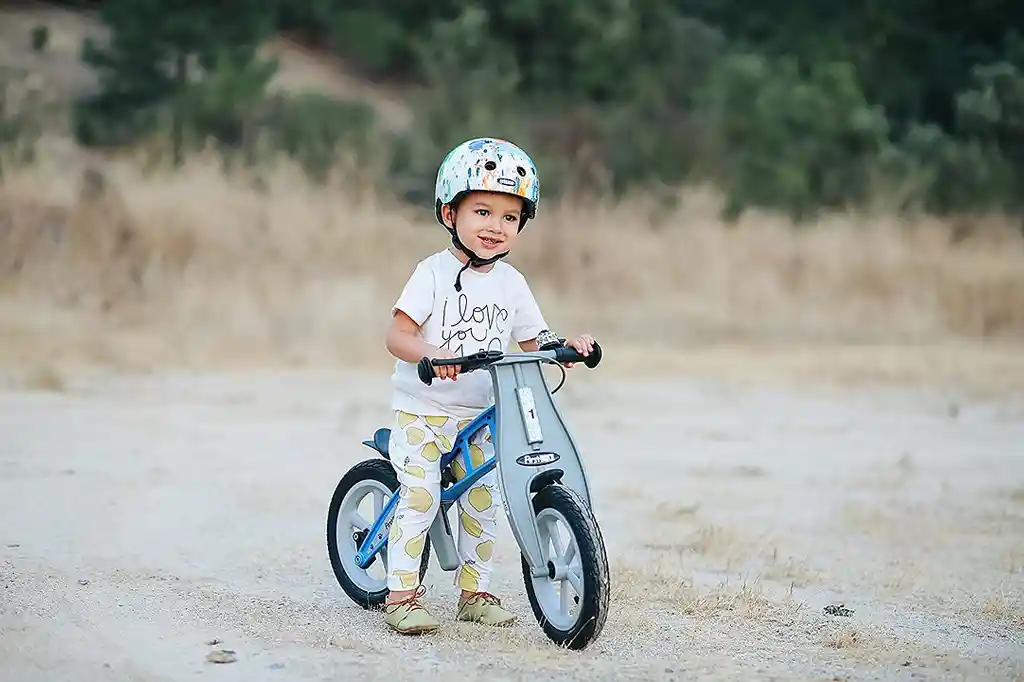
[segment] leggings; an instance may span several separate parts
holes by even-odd
[[[396,411],[389,445],[390,459],[398,474],[400,496],[389,535],[387,550],[387,587],[393,591],[411,590],[419,586],[419,566],[427,532],[439,509],[440,483],[440,455],[451,450],[457,433],[470,422],[447,416],[425,416]],[[496,533],[496,512],[500,502],[496,471],[492,470],[457,500],[459,529],[457,546],[462,565],[455,572],[454,585],[470,592],[485,592],[489,586]],[[484,428],[476,433],[469,445],[472,464],[477,467],[492,456],[493,448],[488,429]],[[452,470],[456,480],[462,480],[466,474],[460,457],[452,462]]]

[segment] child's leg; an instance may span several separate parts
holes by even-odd
[[[464,593],[486,592],[490,583],[491,569],[497,526],[497,509],[500,502],[496,471],[492,470],[458,499],[459,517],[459,534],[458,549],[462,564],[455,576],[455,585],[461,588]],[[475,436],[470,446],[470,457],[473,465],[477,467],[492,457],[493,451],[488,430],[484,429]],[[453,467],[456,478],[460,480],[466,475],[461,465]]]
[[[459,514],[459,538],[458,547],[462,564],[456,573],[455,584],[462,589],[457,619],[496,626],[508,626],[515,622],[515,615],[501,607],[500,600],[488,591],[490,584],[492,562],[497,528],[497,510],[500,503],[496,472],[492,471],[483,477],[458,500]],[[473,466],[478,466],[492,457],[493,449],[489,433],[485,430],[475,436],[470,448],[470,455]],[[466,472],[459,467],[453,466],[456,477],[461,480]]]
[[[388,568],[387,585],[393,597],[410,597],[419,585],[419,568],[426,535],[439,507],[440,485],[440,448],[434,431],[427,421],[436,418],[418,416],[398,411],[389,446],[390,458],[397,472],[400,496],[389,535],[387,550]]]

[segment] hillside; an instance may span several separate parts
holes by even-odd
[[[108,157],[85,152],[57,133],[45,137],[37,164],[9,174],[0,190],[0,213],[7,225],[0,262],[0,317],[5,327],[0,360],[11,366],[109,364],[138,368],[164,363],[338,363],[357,356],[387,365],[378,337],[390,302],[416,259],[446,242],[430,216],[340,177],[323,187],[312,187],[287,163],[252,174],[223,175],[216,157],[197,155],[178,173],[155,171],[131,154]],[[977,220],[964,232],[962,224],[925,218],[909,222],[877,214],[832,213],[810,227],[796,229],[782,216],[752,210],[727,230],[719,217],[722,197],[707,188],[684,191],[674,209],[636,197],[624,203],[548,201],[511,260],[527,274],[561,329],[588,329],[623,346],[618,358],[640,361],[649,345],[690,349],[670,362],[688,372],[725,372],[744,377],[778,374],[815,378],[941,381],[1006,389],[1024,382],[1019,344],[1024,335],[1024,241],[1020,232],[1000,218]],[[1,10],[3,63],[29,68],[53,99],[64,102],[93,83],[76,58],[80,40],[100,28],[83,14],[35,5]],[[357,80],[339,62],[280,38],[265,47],[282,58],[275,88],[311,88],[369,102],[390,125],[401,127],[410,121],[403,95]],[[51,43],[41,56],[29,51],[29,30],[40,21],[50,26]],[[756,349],[730,356],[722,346]]]
[[[0,6],[0,67],[29,70],[37,83],[55,101],[68,102],[74,97],[95,87],[96,77],[79,59],[82,41],[89,36],[102,39],[106,30],[91,13],[43,3],[26,2]],[[410,112],[405,102],[408,93],[385,88],[355,77],[340,59],[328,53],[301,45],[282,35],[264,45],[263,54],[276,57],[280,62],[279,70],[269,88],[293,92],[312,91],[371,104],[380,118],[390,127],[399,128],[409,124]],[[49,42],[42,54],[31,50],[31,30],[39,24],[49,28]]]

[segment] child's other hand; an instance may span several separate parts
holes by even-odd
[[[455,380],[457,375],[461,370],[461,365],[445,365],[434,367],[435,375],[442,380],[448,379]],[[432,356],[432,359],[452,359],[450,358],[458,357],[448,350],[439,348]]]
[[[565,341],[565,346],[573,348],[586,358],[592,352],[595,341],[594,337],[589,334],[583,334]],[[569,368],[573,367],[577,363],[566,363],[565,366]]]

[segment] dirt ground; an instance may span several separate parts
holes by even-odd
[[[325,515],[334,486],[349,466],[374,454],[358,443],[387,419],[388,376],[377,372],[85,375],[28,390],[10,382],[0,393],[0,679],[21,682],[71,680],[288,680],[484,678],[494,680],[664,680],[786,679],[815,680],[1024,679],[1024,397],[973,397],[946,391],[866,387],[827,393],[690,378],[627,378],[574,369],[559,399],[586,456],[612,567],[612,610],[602,637],[584,653],[561,651],[547,642],[529,609],[508,524],[503,518],[494,589],[521,618],[514,628],[500,631],[453,621],[456,590],[434,563],[426,577],[429,603],[444,620],[442,631],[430,637],[403,638],[387,631],[380,617],[351,603],[334,580],[325,551]],[[233,649],[238,661],[222,666],[205,661],[209,651]],[[829,605],[844,605],[850,615],[828,615]]]

